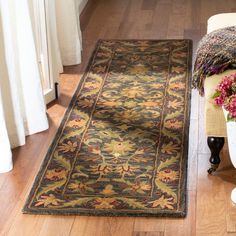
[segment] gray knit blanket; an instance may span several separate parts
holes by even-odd
[[[216,30],[204,36],[200,42],[197,49],[193,75],[192,84],[193,88],[197,88],[202,96],[204,93],[204,81],[206,77],[211,75],[218,74],[228,69],[236,69],[236,26],[232,26],[234,27],[229,27]]]

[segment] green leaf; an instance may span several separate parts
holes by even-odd
[[[84,197],[86,198],[81,198],[66,202],[60,206],[57,206],[57,208],[62,207],[62,208],[65,207],[72,207],[80,205],[84,203],[85,202],[89,202],[87,201],[94,199],[90,197]]]
[[[180,138],[176,135],[176,133],[170,131],[164,128],[163,127],[162,132],[164,135],[176,140],[178,144],[179,143],[181,142]]]
[[[227,115],[227,122],[235,122],[235,119],[231,118],[229,112]]]
[[[155,183],[158,189],[159,189],[164,193],[166,193],[174,198],[175,202],[177,201],[177,196],[173,189],[162,182],[156,178]]]
[[[146,194],[145,193],[143,190],[139,189],[135,192],[142,194]]]
[[[67,160],[61,156],[58,155],[58,152],[55,152],[54,157],[56,162],[62,167],[69,171],[71,169],[71,165],[70,161]]]
[[[79,173],[74,173],[72,177],[72,178],[79,177],[84,177],[88,178],[89,176],[85,173],[83,172],[86,171],[83,166],[77,165],[75,168],[75,170]]]
[[[221,92],[220,91],[216,91],[213,95],[212,98],[214,99],[220,96],[221,94]]]
[[[74,179],[77,177],[88,177],[88,175],[84,173],[80,172],[81,173],[74,173],[72,176],[73,180]]]
[[[126,203],[130,206],[135,209],[136,208],[141,208],[141,209],[145,208],[145,206],[141,204],[142,203],[136,201],[135,199],[125,198],[117,198],[115,199],[120,200],[125,203]]]
[[[90,187],[86,187],[86,190],[92,192],[94,192],[94,189]]]
[[[178,157],[173,157],[169,159],[168,159],[165,161],[161,161],[157,169],[157,171],[159,171],[164,168],[169,166],[177,162],[179,159]]]
[[[125,193],[126,192],[131,192],[131,188],[129,187],[127,188],[126,188],[123,190],[121,191]]]
[[[60,140],[59,144],[60,142],[60,144],[64,142],[64,140],[69,139],[73,137],[78,136],[83,132],[85,127],[80,128],[82,129],[77,129],[74,131],[72,131],[68,133],[64,134],[63,135]]]
[[[48,184],[44,187],[42,187],[41,191],[38,192],[36,196],[37,200],[42,194],[45,194],[58,188],[59,188],[65,184],[66,180],[67,179],[62,179],[61,181],[50,183],[52,184]]]

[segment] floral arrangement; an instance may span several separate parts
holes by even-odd
[[[230,121],[236,121],[236,74],[233,75],[224,77],[220,83],[219,83],[213,96],[214,100],[216,105],[223,107],[227,112],[228,110],[228,115],[227,120]]]

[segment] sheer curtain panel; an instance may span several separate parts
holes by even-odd
[[[64,66],[69,65],[81,64],[81,55],[82,43],[80,26],[79,22],[79,18],[77,17],[78,13],[76,7],[76,5],[75,0],[55,0],[56,6],[57,29],[58,38],[59,42],[62,63]]]
[[[26,0],[0,0],[0,86],[0,148],[1,152],[0,157],[0,172],[6,172],[12,169],[12,158],[10,148],[20,146],[25,144],[25,136],[39,132],[48,129],[48,124],[40,77],[39,66],[37,61],[35,43],[29,9],[29,2]]]
[[[44,99],[41,81],[42,74],[40,71],[37,55],[38,51],[36,47],[37,43],[37,37],[35,33],[35,11],[34,4],[42,0],[0,0],[0,173],[6,172],[12,169],[12,159],[11,148],[17,147],[25,144],[25,136],[33,134],[48,129],[48,124]],[[78,14],[76,8],[75,0],[44,0],[45,4],[47,28],[47,45],[49,53],[49,64],[51,79],[54,81],[58,81],[59,74],[63,69],[62,65],[72,65],[81,63],[81,34]]]

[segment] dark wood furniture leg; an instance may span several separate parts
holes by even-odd
[[[223,137],[208,137],[207,140],[208,145],[210,150],[211,150],[211,156],[209,160],[211,164],[211,168],[208,171],[209,174],[211,174],[216,171],[219,165],[221,160],[220,159],[219,154],[224,145],[225,140],[224,139]]]

